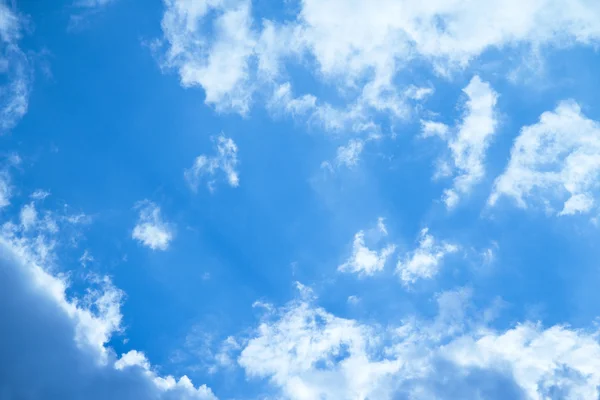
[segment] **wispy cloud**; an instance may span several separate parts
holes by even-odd
[[[27,112],[32,81],[32,72],[27,55],[19,46],[19,42],[22,36],[22,19],[4,3],[0,3],[0,74],[5,77],[0,92],[0,135],[11,131]]]
[[[597,180],[600,175],[600,123],[588,118],[583,114],[579,105],[573,101],[563,101],[552,111],[546,112],[541,115],[538,123],[523,127],[514,142],[509,163],[502,175],[496,179],[493,191],[489,199],[489,204],[494,205],[503,196],[513,198],[520,207],[525,208],[530,200],[540,203],[547,201],[550,207],[557,207],[558,211],[553,211],[559,215],[569,215],[588,212],[596,206],[598,185]]]
[[[437,274],[444,258],[449,254],[457,252],[459,248],[457,245],[444,242],[438,242],[429,232],[428,228],[424,228],[420,233],[418,247],[414,250],[407,253],[398,261],[397,267],[397,271],[404,285],[410,285],[421,279],[429,279]]]
[[[435,173],[439,176],[454,176],[454,183],[452,188],[445,190],[443,200],[449,209],[456,207],[461,197],[470,193],[474,185],[481,181],[485,174],[485,161],[486,153],[496,132],[497,122],[495,107],[498,96],[488,83],[483,81],[476,75],[463,90],[467,97],[464,114],[461,123],[453,129],[442,123],[427,120],[421,121],[422,129],[422,137],[429,137],[436,136],[447,142],[451,155],[451,164],[442,162],[445,171]]]
[[[217,138],[216,149],[216,155],[212,156],[202,155],[196,158],[192,167],[184,171],[185,178],[192,190],[196,191],[200,183],[204,176],[208,176],[207,185],[210,191],[214,191],[215,175],[220,171],[225,174],[228,184],[232,187],[237,187],[239,184],[239,175],[237,169],[238,160],[237,156],[238,148],[234,141],[230,138],[221,135]]]

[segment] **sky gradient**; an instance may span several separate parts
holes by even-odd
[[[253,400],[600,399],[600,346],[599,335],[600,235],[600,3],[595,0],[377,0],[94,0],[0,2],[0,400],[154,399]]]

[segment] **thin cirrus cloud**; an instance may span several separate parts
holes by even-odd
[[[201,155],[196,158],[192,166],[184,171],[184,176],[188,184],[193,191],[196,191],[202,180],[206,177],[208,189],[213,192],[217,173],[223,173],[228,183],[232,187],[237,187],[239,184],[239,174],[237,170],[238,162],[238,156],[237,158],[238,148],[234,141],[230,138],[221,135],[216,138],[216,154],[212,156]]]
[[[136,204],[136,207],[139,211],[138,221],[132,232],[132,238],[138,241],[143,245],[153,250],[167,250],[174,237],[174,232],[173,225],[164,221],[162,216],[160,207],[147,199]]]
[[[546,203],[557,215],[570,215],[589,212],[596,207],[599,186],[597,182],[600,175],[600,123],[586,117],[577,103],[573,101],[562,101],[554,110],[543,113],[536,124],[523,127],[513,145],[509,162],[504,172],[496,179],[493,191],[489,199],[489,204],[494,206],[501,197],[512,198],[519,207],[525,208],[530,203]]]
[[[0,59],[2,65],[0,74],[4,76],[3,83],[0,88],[0,135],[7,133],[22,119],[28,110],[32,76],[32,72],[29,59],[18,45],[23,35],[23,20],[8,8],[10,7],[3,2],[0,5]]]

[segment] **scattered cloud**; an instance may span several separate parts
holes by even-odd
[[[98,13],[106,7],[117,0],[75,0],[72,4],[74,11],[69,18],[69,23],[67,29],[71,31],[77,30],[83,28],[88,23],[90,18]]]
[[[10,203],[10,199],[12,195],[12,186],[10,180],[10,176],[7,171],[1,169],[0,174],[0,209],[9,205]]]
[[[270,310],[241,352],[237,361],[250,378],[266,378],[276,391],[275,396],[294,400],[375,398],[379,399],[408,398],[418,400],[468,398],[541,400],[547,398],[597,398],[600,381],[600,345],[597,340],[597,333],[575,330],[565,326],[544,327],[526,321],[502,332],[489,328],[485,316],[488,311],[470,310],[468,289],[441,293],[437,298],[439,313],[433,320],[408,318],[395,327],[384,327],[338,317],[306,300],[292,302],[284,307]]]
[[[444,258],[449,254],[455,253],[459,249],[457,245],[444,242],[438,243],[434,237],[429,233],[428,228],[424,228],[420,233],[418,248],[404,255],[398,262],[397,267],[397,271],[404,285],[409,285],[413,284],[420,279],[429,279],[437,274]]]
[[[154,43],[163,67],[177,71],[184,87],[198,86],[204,89],[207,103],[219,111],[228,110],[247,115],[254,99],[266,98],[270,108],[284,111],[295,116],[301,115],[309,121],[321,121],[328,130],[360,130],[374,125],[375,116],[383,114],[394,119],[403,119],[411,115],[411,102],[423,100],[432,93],[433,88],[397,84],[395,78],[415,61],[429,66],[436,74],[447,77],[462,69],[487,50],[509,48],[527,53],[552,45],[568,46],[576,44],[596,45],[600,38],[600,29],[595,22],[600,15],[600,11],[596,5],[585,0],[536,0],[516,1],[492,0],[484,5],[442,0],[427,5],[389,0],[383,0],[374,8],[369,0],[356,0],[350,8],[344,0],[306,0],[290,11],[294,17],[280,21],[262,17],[260,22],[253,19],[250,0],[227,1],[205,0],[191,3],[184,0],[165,0],[165,10],[162,22],[163,38]],[[296,97],[292,95],[293,84],[287,66],[306,68],[321,83],[338,87],[344,104],[335,107],[310,93]],[[206,35],[206,31],[215,32],[213,37]]]
[[[49,196],[50,196],[50,192],[43,190],[40,189],[36,190],[30,195],[31,199],[38,201],[43,200]]]
[[[358,163],[361,152],[362,153],[364,145],[364,141],[357,139],[352,139],[344,146],[340,146],[337,150],[336,161],[337,165],[344,165],[350,167],[354,166]]]
[[[383,270],[387,261],[391,255],[395,252],[396,246],[391,243],[377,250],[373,250],[366,246],[365,241],[365,232],[361,230],[355,234],[352,249],[352,253],[346,262],[338,267],[338,271],[342,272],[355,273],[361,276],[371,276]],[[375,245],[379,243],[383,237],[387,236],[387,231],[383,219],[379,217],[377,230],[368,232],[369,237],[373,237]]]
[[[249,79],[249,58],[256,44],[256,39],[251,29],[252,22],[250,1],[236,1],[232,2],[205,0],[194,2],[182,0],[164,0],[166,9],[162,21],[162,28],[168,48],[162,61],[164,66],[176,69],[179,73],[181,84],[185,87],[202,86],[206,94],[206,103],[224,111],[230,110],[244,114],[249,111],[251,86]],[[214,16],[212,23],[215,34],[212,40],[205,36],[202,28],[204,21],[209,15]]]
[[[24,230],[28,230],[32,228],[36,224],[37,220],[37,211],[33,202],[26,205],[21,209],[20,216],[21,224]]]
[[[481,181],[485,174],[484,162],[487,150],[496,131],[497,121],[495,114],[495,107],[498,96],[488,83],[483,81],[476,75],[463,90],[467,97],[464,115],[461,123],[455,129],[457,134],[451,135],[452,130],[445,124],[433,121],[421,121],[422,129],[422,137],[429,137],[436,136],[448,142],[453,164],[443,163],[443,172],[438,168],[437,176],[454,176],[454,184],[452,188],[444,191],[444,202],[449,209],[456,207],[461,197],[470,193],[474,185]]]
[[[20,16],[8,7],[3,1],[0,5],[0,74],[3,78],[0,88],[0,134],[9,133],[27,112],[32,80],[32,73],[29,61],[26,55],[19,46],[19,42],[22,36],[22,26],[23,22]]]
[[[122,331],[120,309],[124,294],[106,277],[97,277],[89,281],[90,286],[84,296],[79,298],[67,297],[68,281],[48,273],[37,254],[38,249],[30,246],[37,241],[21,238],[14,230],[7,229],[5,223],[0,240],[0,265],[3,277],[0,281],[0,300],[4,306],[0,311],[0,319],[4,321],[0,341],[0,357],[6,367],[0,378],[3,398],[42,398],[50,395],[64,400],[87,399],[136,399],[145,398],[162,399],[217,400],[206,386],[194,387],[186,376],[176,380],[172,376],[160,377],[142,353],[133,350],[119,358],[107,344],[113,335]]]
[[[103,7],[115,1],[116,0],[77,0],[74,2],[74,6],[78,7],[87,8],[92,8]]]
[[[138,241],[145,246],[153,250],[167,250],[171,241],[173,240],[174,236],[173,228],[170,224],[163,221],[160,208],[154,203],[148,200],[144,200],[135,205],[139,210],[139,214],[138,221],[132,232],[132,238]]]
[[[239,174],[237,170],[238,159],[237,156],[238,148],[234,141],[230,138],[220,135],[217,139],[217,147],[216,145],[217,154],[211,157],[204,155],[197,157],[192,167],[184,171],[185,178],[192,190],[196,191],[204,175],[208,176],[208,180],[207,185],[210,191],[214,191],[215,175],[219,170],[225,174],[228,182],[231,187],[237,187],[239,184]]]
[[[86,268],[90,263],[94,262],[94,257],[90,254],[89,250],[86,249],[82,255],[79,259],[79,261],[82,267]]]
[[[436,90],[432,87],[418,87],[414,85],[410,85],[405,89],[404,93],[407,98],[415,100],[423,100],[432,95]]]
[[[445,124],[438,122],[426,120],[421,120],[421,135],[423,138],[427,138],[436,136],[443,140],[447,140],[450,131],[450,127]]]
[[[505,196],[514,199],[519,207],[525,208],[530,200],[549,204],[553,211],[559,215],[569,215],[588,212],[596,206],[596,199],[598,192],[598,178],[600,174],[600,123],[587,118],[582,113],[580,106],[573,101],[562,101],[555,110],[543,113],[536,124],[523,127],[514,142],[509,163],[502,175],[497,178],[489,201],[490,205],[494,206],[499,198]]]

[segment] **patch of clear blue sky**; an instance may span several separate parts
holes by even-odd
[[[67,204],[94,217],[93,225],[85,229],[85,243],[78,249],[64,249],[62,269],[83,275],[77,259],[86,247],[96,259],[89,269],[113,275],[115,284],[128,294],[123,309],[127,345],[118,336],[112,344],[118,352],[133,348],[142,350],[166,372],[185,372],[198,382],[206,382],[222,396],[251,392],[236,387],[244,378],[233,373],[210,375],[204,370],[192,370],[171,361],[173,354],[184,346],[185,337],[194,325],[221,338],[241,332],[255,324],[260,313],[251,306],[258,299],[281,305],[295,296],[294,281],[314,285],[320,296],[319,302],[338,315],[387,323],[409,313],[432,314],[435,307],[430,294],[463,286],[473,287],[476,306],[486,306],[499,296],[507,302],[497,323],[504,327],[525,318],[541,319],[548,324],[567,322],[585,326],[597,312],[597,262],[600,255],[584,217],[548,218],[541,212],[523,212],[504,199],[495,210],[484,210],[494,177],[504,169],[512,141],[522,125],[536,122],[541,112],[551,110],[561,99],[574,98],[589,117],[599,119],[599,56],[591,49],[545,50],[544,79],[550,86],[539,88],[537,76],[529,76],[530,84],[512,85],[504,77],[513,65],[509,57],[522,57],[523,51],[498,51],[484,55],[470,68],[448,81],[436,77],[425,67],[416,72],[437,89],[425,108],[440,113],[442,121],[452,124],[461,118],[462,89],[476,72],[500,94],[498,105],[503,121],[488,156],[486,180],[451,214],[437,201],[450,181],[432,182],[433,163],[445,146],[415,138],[420,126],[416,120],[394,126],[398,136],[367,144],[360,167],[328,176],[320,167],[350,135],[335,137],[286,118],[274,119],[257,103],[247,118],[219,113],[204,105],[202,89],[182,89],[175,73],[162,73],[144,41],[160,37],[161,1],[121,1],[90,17],[85,27],[77,32],[66,32],[69,10],[53,2],[21,2],[21,11],[31,17],[33,32],[24,39],[24,48],[49,51],[43,57],[50,66],[51,76],[44,76],[38,66],[28,114],[3,143],[5,151],[17,151],[23,159],[23,170],[15,174],[23,197],[38,187],[52,191],[45,204],[50,208]],[[471,256],[498,242],[497,260],[484,268],[476,257],[450,256],[437,279],[417,284],[412,292],[404,290],[393,273],[395,257],[382,274],[364,279],[338,274],[336,268],[350,252],[352,237],[358,230],[372,228],[378,217],[386,217],[390,242],[399,243],[400,252],[412,249],[420,228],[430,226],[434,235],[469,248]],[[212,138],[222,132],[234,139],[239,148],[241,187],[233,189],[219,182],[213,195],[201,186],[195,195],[186,186],[182,174],[196,156],[214,152]],[[161,206],[164,218],[177,226],[176,236],[168,252],[152,252],[129,239],[137,217],[133,204],[146,197]],[[289,67],[297,87],[334,99],[338,95],[309,75]],[[276,17],[282,11],[261,0],[254,9],[263,16]],[[363,298],[355,308],[345,302],[350,294]],[[507,60],[500,66],[486,64],[486,58]],[[575,264],[579,274],[571,274]]]

